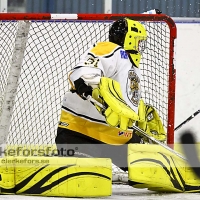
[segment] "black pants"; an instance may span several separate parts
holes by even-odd
[[[128,169],[127,164],[127,151],[128,143],[141,143],[141,138],[136,134],[134,134],[127,144],[121,145],[112,145],[106,144],[92,138],[76,132],[74,131],[62,128],[58,128],[57,133],[56,139],[55,140],[60,157],[61,156],[72,156],[73,151],[75,152],[74,156],[79,157],[90,157],[107,158],[111,158],[113,163],[120,168],[125,171],[129,170]]]

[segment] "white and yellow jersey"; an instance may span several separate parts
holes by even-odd
[[[140,71],[131,61],[126,51],[121,47],[116,44],[109,42],[99,42],[94,46],[87,51],[82,57],[80,61],[74,69],[70,72],[69,79],[70,83],[74,86],[74,81],[80,78],[91,80],[98,80],[98,77],[104,76],[115,80],[120,83],[121,88],[123,97],[127,104],[138,114],[138,105],[140,98],[141,94],[140,87],[140,77],[141,79]],[[70,91],[65,94],[63,101],[61,116],[60,120],[59,127],[70,129],[88,136],[108,144],[123,144],[129,141],[132,136],[132,131],[122,132],[117,128],[110,127],[106,124],[104,116],[102,116],[90,102],[84,100],[75,93],[71,93]]]

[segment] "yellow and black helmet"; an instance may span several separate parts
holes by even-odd
[[[146,29],[145,29],[144,25],[137,21],[128,18],[124,18],[118,20],[113,23],[109,30],[109,41],[119,45],[120,46],[121,46],[127,51],[131,54],[134,54],[134,57],[133,55],[131,56],[133,60],[137,67],[138,67],[140,60],[141,54],[144,50],[146,45],[147,35]]]

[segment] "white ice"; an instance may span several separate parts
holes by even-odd
[[[103,200],[101,199],[108,200],[112,200],[116,199],[125,200],[167,200],[171,199],[176,200],[195,200],[200,199],[200,194],[198,193],[177,193],[173,194],[169,193],[158,193],[146,190],[147,189],[137,189],[130,187],[121,185],[121,187],[117,186],[117,188],[113,188],[113,195],[109,197],[95,198],[84,198],[84,200],[92,200],[90,199],[99,200]],[[48,197],[34,196],[10,195],[3,195],[5,196],[0,196],[0,200],[66,200],[75,200],[76,198]],[[81,198],[80,198],[78,199],[83,199]]]

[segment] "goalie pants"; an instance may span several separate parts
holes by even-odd
[[[58,152],[58,156],[65,156],[86,157],[107,158],[111,158],[113,163],[120,168],[125,171],[128,171],[127,162],[127,154],[128,144],[131,143],[142,143],[141,139],[137,134],[133,134],[132,138],[127,142],[129,143],[121,145],[112,145],[103,143],[97,140],[74,131],[67,129],[58,127],[57,134],[55,141],[57,146]]]

